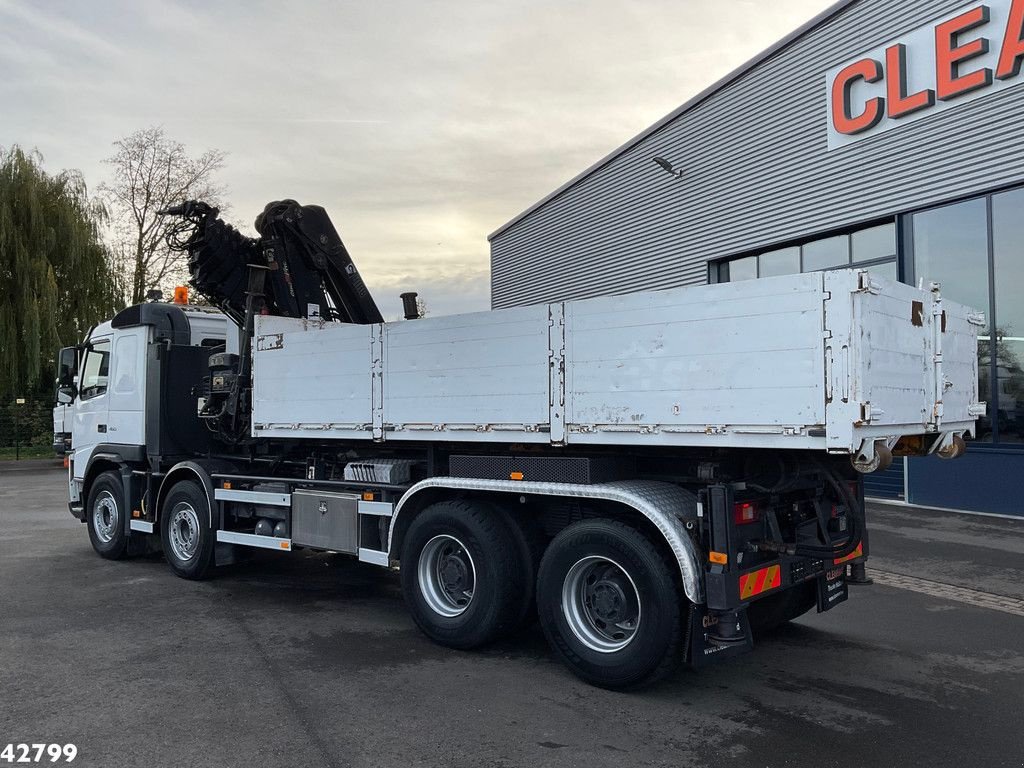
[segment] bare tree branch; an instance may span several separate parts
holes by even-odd
[[[209,150],[197,157],[190,156],[184,145],[169,138],[162,127],[149,127],[114,142],[115,153],[105,161],[112,168],[112,179],[98,188],[107,201],[111,216],[115,259],[124,276],[128,303],[140,303],[152,288],[169,289],[168,280],[184,278],[184,255],[166,248],[165,235],[170,222],[156,213],[163,208],[191,199],[200,199],[222,209],[220,201],[226,191],[214,179],[224,165],[226,154],[218,150]]]

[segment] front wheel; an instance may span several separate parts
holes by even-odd
[[[117,472],[109,471],[101,474],[93,481],[88,496],[87,522],[90,541],[95,551],[101,556],[107,559],[121,559],[128,553],[128,536],[125,531],[125,522],[126,506],[124,500],[124,491],[120,476]]]
[[[214,562],[215,533],[210,523],[210,510],[205,491],[196,481],[184,480],[173,486],[165,499],[161,512],[161,540],[166,560],[177,575],[187,579],[200,580],[207,576]]]
[[[642,533],[619,521],[605,519],[579,521],[560,532],[550,544],[540,566],[537,593],[538,611],[542,628],[554,652],[575,675],[592,684],[612,689],[627,689],[650,683],[668,673],[678,661],[682,639],[682,599],[672,565]]]

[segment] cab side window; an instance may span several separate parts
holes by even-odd
[[[139,340],[134,336],[123,336],[117,339],[116,348],[118,354],[114,364],[113,390],[114,394],[132,394],[136,388],[136,369],[138,358],[137,348]]]
[[[89,399],[106,393],[109,373],[110,352],[111,348],[110,339],[95,342],[89,350],[86,355],[81,375],[80,386],[80,395],[82,399]]]

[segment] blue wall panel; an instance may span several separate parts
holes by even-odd
[[[864,488],[865,496],[874,498],[893,499],[903,500],[905,495],[904,476],[905,459],[901,457],[896,457],[888,469],[864,476]]]
[[[931,506],[1024,516],[1024,502],[1018,481],[1024,477],[1024,452],[1016,450],[987,449],[972,446],[964,456],[954,461],[945,461],[936,457],[908,458],[908,490],[910,503]]]

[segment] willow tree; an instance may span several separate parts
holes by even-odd
[[[116,310],[121,296],[121,285],[112,271],[110,255],[99,234],[106,218],[102,205],[91,201],[81,173],[68,170],[52,176],[43,170],[41,156],[16,147],[0,151],[0,398],[46,386],[43,374],[52,375],[52,361],[57,348],[77,342],[88,328]]]

